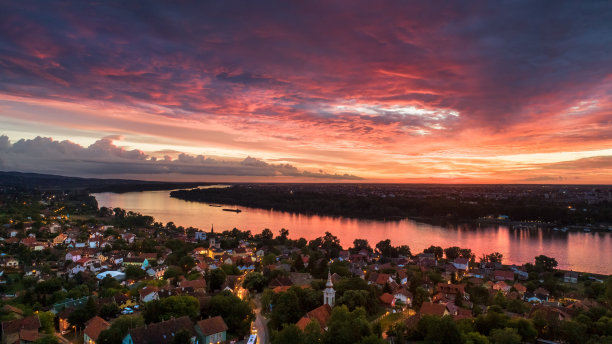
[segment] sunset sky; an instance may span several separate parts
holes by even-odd
[[[612,183],[612,1],[521,1],[303,1],[184,1],[179,5],[145,1],[58,2],[44,1],[0,1],[0,170],[108,178],[113,177],[161,180],[229,181],[507,183]]]

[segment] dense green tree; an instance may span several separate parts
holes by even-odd
[[[561,336],[567,343],[574,344],[584,343],[587,333],[588,329],[586,325],[578,321],[570,320],[562,322],[561,331]]]
[[[107,320],[114,317],[120,313],[120,309],[118,305],[114,302],[109,304],[105,304],[101,306],[99,311],[99,315]]]
[[[489,339],[485,336],[477,332],[468,332],[464,337],[464,344],[489,344]]]
[[[334,308],[327,324],[328,325],[328,329],[324,337],[324,343],[333,344],[348,344],[357,343],[368,336],[372,335],[372,330],[368,321],[365,310],[361,308],[358,308],[352,312],[345,306],[340,306]]]
[[[240,337],[247,335],[249,333],[251,323],[254,318],[254,314],[248,302],[244,301],[227,291],[225,291],[212,297],[208,309],[208,315],[213,316],[222,316],[228,326],[230,332]]]
[[[373,251],[367,239],[355,239],[353,242],[353,247],[349,249],[352,253],[356,253],[363,249],[364,250],[369,251],[367,252],[372,253]]]
[[[548,257],[544,255],[540,255],[535,257],[535,266],[536,270],[541,271],[552,271],[557,267],[558,263],[555,258]]]
[[[215,269],[209,271],[209,274],[206,279],[211,292],[212,291],[213,291],[221,289],[221,288],[225,281],[227,276],[224,270],[222,269]]]
[[[192,336],[190,332],[185,329],[184,329],[177,331],[172,339],[172,344],[191,344],[191,338]]]
[[[527,319],[521,318],[516,318],[508,321],[507,326],[510,328],[515,328],[521,337],[523,342],[534,342],[537,336],[539,334],[533,324],[533,322]]]
[[[304,344],[321,344],[323,341],[323,336],[319,322],[315,320],[311,320],[309,324],[305,328],[303,332],[303,340]]]
[[[302,331],[294,324],[287,324],[283,329],[278,332],[274,333],[271,343],[274,344],[283,344],[287,343],[304,344],[304,335]]]
[[[494,329],[491,331],[490,340],[492,344],[521,344],[521,337],[515,328],[505,328],[501,329]]]
[[[451,247],[444,249],[444,254],[445,252],[446,259],[450,260],[454,260],[460,256],[460,248],[456,246],[452,246],[454,247]]]
[[[101,332],[98,338],[97,344],[114,344],[121,343],[124,337],[126,336],[130,329],[145,325],[144,324],[144,319],[139,316],[126,316],[128,315],[120,317],[111,323],[111,325],[108,329]]]
[[[284,324],[289,324],[296,323],[304,314],[300,307],[299,300],[296,294],[292,292],[284,292],[279,294],[273,306],[271,314],[270,313],[271,325],[275,328],[279,328]]]
[[[189,316],[193,321],[200,317],[200,305],[198,299],[192,296],[182,295],[177,295],[148,302],[144,304],[142,313],[146,324],[151,323],[158,322],[172,318],[178,318],[182,316]]]
[[[52,334],[55,333],[55,326],[54,324],[55,314],[49,311],[50,312],[39,312],[38,315],[41,325],[41,329],[44,333],[48,334]]]
[[[144,277],[145,276],[145,272],[141,267],[137,266],[128,266],[125,270],[125,274],[127,279],[131,279],[138,280]]]
[[[267,285],[267,281],[265,277],[261,273],[257,272],[251,272],[247,274],[246,275],[244,279],[243,286],[243,287],[252,291],[262,292],[263,290],[266,286]]]
[[[440,317],[436,316],[424,315],[419,321],[417,325],[417,330],[427,342],[444,344],[461,343],[461,335],[455,322],[450,316],[446,316]]]

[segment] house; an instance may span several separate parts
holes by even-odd
[[[569,271],[564,274],[564,282],[567,283],[571,283],[576,284],[578,281],[578,273],[573,271]]]
[[[76,262],[82,258],[82,251],[80,250],[73,250],[66,253],[65,258],[66,261],[71,260],[74,262]]]
[[[511,286],[509,285],[504,281],[498,281],[498,282],[494,284],[492,289],[496,291],[500,291],[504,294],[506,294],[511,290]]]
[[[154,267],[152,267],[148,268],[146,271],[147,275],[148,275],[154,278],[159,279],[163,278],[164,275],[167,269],[167,267],[162,265]]]
[[[393,295],[395,297],[396,301],[400,300],[399,301],[408,306],[411,307],[412,305],[413,296],[411,292],[405,288],[401,287],[403,288],[398,289]]]
[[[439,316],[450,315],[450,313],[445,304],[436,304],[429,302],[423,302],[423,303],[419,311],[420,315],[435,315]]]
[[[184,280],[179,283],[179,286],[185,288],[191,288],[196,292],[206,292],[206,281],[203,279],[199,279],[195,280]]]
[[[322,330],[326,330],[328,321],[331,316],[331,307],[327,304],[325,304],[309,312],[303,317],[298,321],[296,325],[303,331],[310,322],[314,320],[318,322]]]
[[[205,240],[207,239],[207,235],[206,232],[202,231],[196,231],[195,234],[195,239],[196,241],[201,240]]]
[[[134,266],[139,267],[144,270],[149,266],[149,262],[147,258],[139,257],[127,257],[123,259],[123,266],[127,267],[130,266]]]
[[[141,302],[148,302],[159,299],[158,290],[158,288],[153,286],[147,286],[139,291],[140,299]]]
[[[442,294],[442,296],[449,299],[450,300],[454,300],[459,296],[464,296],[466,295],[465,290],[465,284],[452,284],[438,283],[437,287],[437,291]]]
[[[12,343],[19,342],[21,338],[20,334],[23,334],[22,331],[34,331],[38,334],[38,330],[41,326],[40,319],[36,316],[31,316],[20,319],[12,320],[8,321],[4,321],[1,323],[2,331],[2,343]],[[30,334],[33,332],[25,332]]]
[[[54,246],[64,244],[66,240],[68,237],[66,234],[62,233],[60,234],[54,238],[53,239],[53,244]]]
[[[226,341],[226,332],[228,329],[228,327],[221,316],[214,317],[198,321],[195,327],[196,332],[199,338],[199,344],[204,344],[224,342]]]
[[[191,319],[187,316],[168,320],[157,323],[148,324],[148,325],[132,329],[128,333],[123,339],[122,344],[163,344],[172,343],[175,334],[180,331],[186,331],[191,336],[190,341],[191,343],[195,343],[197,334]]]
[[[379,298],[382,303],[387,307],[393,308],[395,306],[395,302],[396,300],[394,296],[388,293],[383,293]]]
[[[523,285],[519,283],[515,283],[513,286],[513,288],[517,291],[518,295],[522,298],[527,290],[526,286]]]
[[[7,268],[11,268],[15,269],[19,267],[19,263],[18,260],[12,257],[0,257],[0,266]]]
[[[469,260],[466,258],[456,258],[452,263],[453,266],[458,270],[468,271],[469,267]]]
[[[24,329],[19,331],[19,339],[18,343],[20,344],[33,343],[42,338],[44,336],[40,334],[38,330],[26,330]]]
[[[127,234],[122,234],[122,239],[128,244],[133,244],[136,236],[134,234],[130,233],[125,233]]]
[[[13,315],[16,319],[20,319],[24,317],[24,311],[20,309],[15,307],[8,304],[7,304],[2,307],[2,309],[7,313]]]
[[[515,277],[513,271],[505,270],[495,270],[494,273],[494,280],[497,281],[514,281]]]
[[[84,344],[95,344],[101,332],[109,328],[110,324],[100,317],[99,316],[95,316],[86,323],[86,326],[83,332]]]

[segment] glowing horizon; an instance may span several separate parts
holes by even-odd
[[[429,3],[313,2],[302,4],[269,1],[208,3],[171,7],[156,2],[118,5],[111,2],[97,5],[67,2],[62,6],[47,4],[0,4],[0,169],[93,177],[118,177],[148,180],[350,182],[612,184],[612,32],[610,3],[557,3],[548,7],[529,2],[463,4]]]

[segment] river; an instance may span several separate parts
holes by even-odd
[[[546,229],[535,230],[521,229],[511,229],[505,226],[492,226],[478,227],[470,226],[440,227],[406,219],[397,221],[382,221],[311,215],[294,214],[278,211],[241,207],[242,213],[225,212],[221,207],[212,207],[205,203],[190,202],[171,198],[168,190],[121,193],[94,193],[100,207],[118,207],[151,216],[164,224],[171,221],[178,226],[190,226],[209,231],[213,225],[216,232],[237,228],[241,230],[249,230],[254,234],[259,233],[267,227],[277,234],[281,228],[289,229],[290,238],[304,237],[309,240],[323,235],[327,230],[338,237],[345,248],[351,246],[354,239],[359,238],[367,239],[372,247],[381,240],[390,239],[394,245],[409,245],[413,254],[420,252],[431,245],[444,247],[457,246],[464,248],[471,248],[477,257],[497,251],[503,254],[505,264],[521,264],[534,261],[534,257],[541,254],[556,258],[559,263],[559,268],[605,274],[612,274],[612,237],[610,233],[559,232]]]

